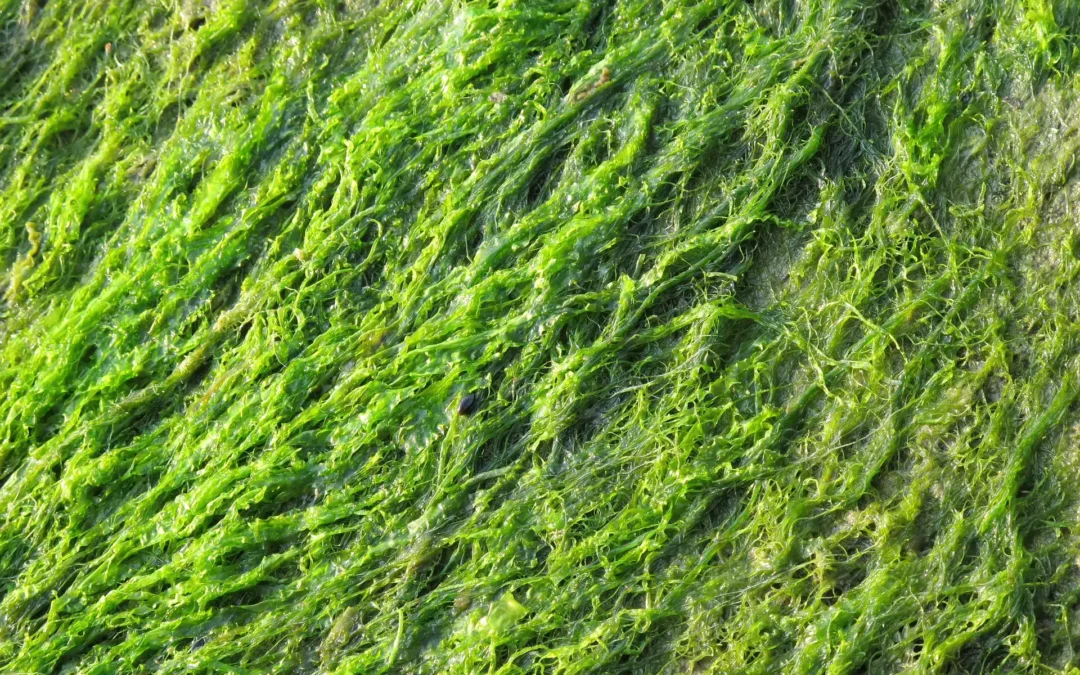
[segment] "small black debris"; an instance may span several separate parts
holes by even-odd
[[[473,392],[462,397],[458,404],[457,413],[460,415],[470,415],[474,412],[479,399],[478,395]]]

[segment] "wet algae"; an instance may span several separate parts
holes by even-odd
[[[1069,0],[402,0],[0,0],[0,671],[12,673],[1066,672],[1080,665],[1080,233],[1072,208],[1080,196],[1080,6]]]

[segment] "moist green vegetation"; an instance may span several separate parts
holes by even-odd
[[[1070,0],[530,0],[387,2],[372,0],[0,0],[0,670],[7,673],[594,672],[1063,672],[1080,664],[1080,234],[1072,210],[1080,195],[1080,7]]]

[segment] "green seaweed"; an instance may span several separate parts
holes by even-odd
[[[1080,237],[1071,207],[1080,193],[1080,6],[1068,0],[499,0],[495,2],[332,0],[0,0],[0,617],[0,670],[13,673],[1074,672],[1080,665],[1080,455]]]

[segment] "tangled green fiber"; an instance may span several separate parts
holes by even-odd
[[[1080,673],[1080,225],[1072,212],[1080,197],[1080,2],[1051,0],[0,0],[0,673]]]

